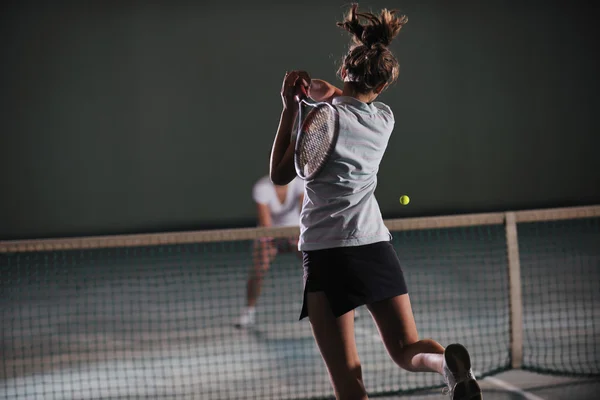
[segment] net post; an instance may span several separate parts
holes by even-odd
[[[519,369],[522,367],[523,355],[523,321],[522,298],[521,273],[520,264],[516,217],[515,212],[509,212],[505,214],[505,226],[507,246],[509,282],[510,304],[509,302],[510,310],[511,364],[512,369]]]

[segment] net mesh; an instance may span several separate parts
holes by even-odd
[[[217,399],[294,399],[329,398],[332,393],[325,368],[312,337],[308,321],[298,321],[302,298],[302,267],[297,254],[282,247],[266,274],[253,329],[240,330],[234,327],[245,304],[246,281],[258,248],[255,244],[258,237],[294,238],[297,229],[261,229],[158,235],[0,243],[2,318],[2,368],[0,372],[0,399],[83,399],[140,398]],[[511,368],[511,324],[506,233],[503,214],[494,215],[387,221],[406,276],[420,337],[430,337],[443,343],[461,342],[471,350],[475,372],[481,377]],[[523,299],[524,367],[556,373],[600,375],[600,356],[595,344],[599,335],[600,208],[591,208],[592,217],[563,219],[574,212],[540,222],[527,221],[518,224]],[[356,323],[356,337],[365,383],[370,394],[398,393],[442,385],[438,375],[407,373],[396,367],[386,353],[364,306]]]
[[[600,351],[597,346],[600,336],[600,253],[600,219],[596,218],[535,222],[521,224],[518,228],[523,292],[524,368],[540,371],[579,374],[600,374]]]
[[[298,166],[304,177],[309,177],[318,172],[328,155],[336,130],[336,114],[333,108],[327,105],[322,105],[311,109],[302,125],[302,133],[299,137],[300,143],[299,142]]]

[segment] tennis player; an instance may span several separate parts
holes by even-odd
[[[265,227],[271,227],[298,226],[300,211],[304,195],[304,183],[297,178],[284,185],[275,185],[267,175],[255,183],[252,192],[252,196],[257,208],[258,226]],[[280,252],[298,251],[298,239],[291,239],[261,238],[254,243],[253,254],[253,263],[247,283],[247,306],[243,311],[236,325],[239,329],[255,325],[255,307],[261,291],[263,279],[276,255]]]
[[[398,257],[390,242],[391,236],[383,221],[374,193],[377,182],[377,172],[395,123],[394,116],[389,106],[375,100],[381,92],[397,79],[400,65],[387,47],[407,21],[406,17],[383,9],[379,16],[369,13],[359,13],[354,4],[344,21],[338,24],[353,36],[353,44],[346,55],[338,72],[344,83],[341,89],[321,80],[311,80],[307,72],[293,71],[286,74],[281,91],[283,106],[279,127],[272,147],[270,177],[275,184],[284,185],[295,178],[294,155],[294,142],[291,138],[293,122],[298,112],[297,96],[306,90],[314,100],[331,102],[339,113],[339,137],[335,148],[322,171],[314,179],[305,181],[305,198],[300,217],[300,235],[299,248],[303,254],[304,280],[304,302],[300,318],[309,317],[314,337],[326,365],[337,400],[368,399],[362,377],[361,365],[355,344],[353,310],[360,305],[366,304],[377,326],[387,351],[396,364],[405,370],[417,372],[437,372],[443,376],[453,400],[481,400],[481,390],[472,373],[470,356],[464,345],[454,344],[444,347],[432,339],[419,339],[406,284]]]

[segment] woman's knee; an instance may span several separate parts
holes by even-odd
[[[410,353],[411,347],[413,344],[418,342],[418,338],[411,338],[411,340],[403,340],[398,337],[384,337],[383,340],[387,351],[392,360],[399,366],[404,369],[408,369],[409,363],[410,363],[408,355]]]
[[[410,351],[409,353],[410,348],[406,346],[401,346],[394,351],[390,351],[389,353],[393,361],[402,369],[410,371],[412,366],[411,362]]]
[[[431,353],[436,354],[443,353],[443,347],[435,341],[431,339],[423,339],[399,347],[392,357],[393,361],[401,368],[411,372],[416,372],[421,370],[416,367],[412,359],[419,354],[427,354]]]

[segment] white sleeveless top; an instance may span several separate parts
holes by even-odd
[[[365,103],[351,97],[336,97],[332,103],[339,113],[340,130],[337,144],[322,172],[313,180],[305,181],[305,196],[300,218],[300,232],[299,249],[305,251],[348,246],[356,246],[391,240],[391,234],[385,225],[374,193],[377,185],[377,173],[395,123],[393,114],[390,108],[381,102]]]

